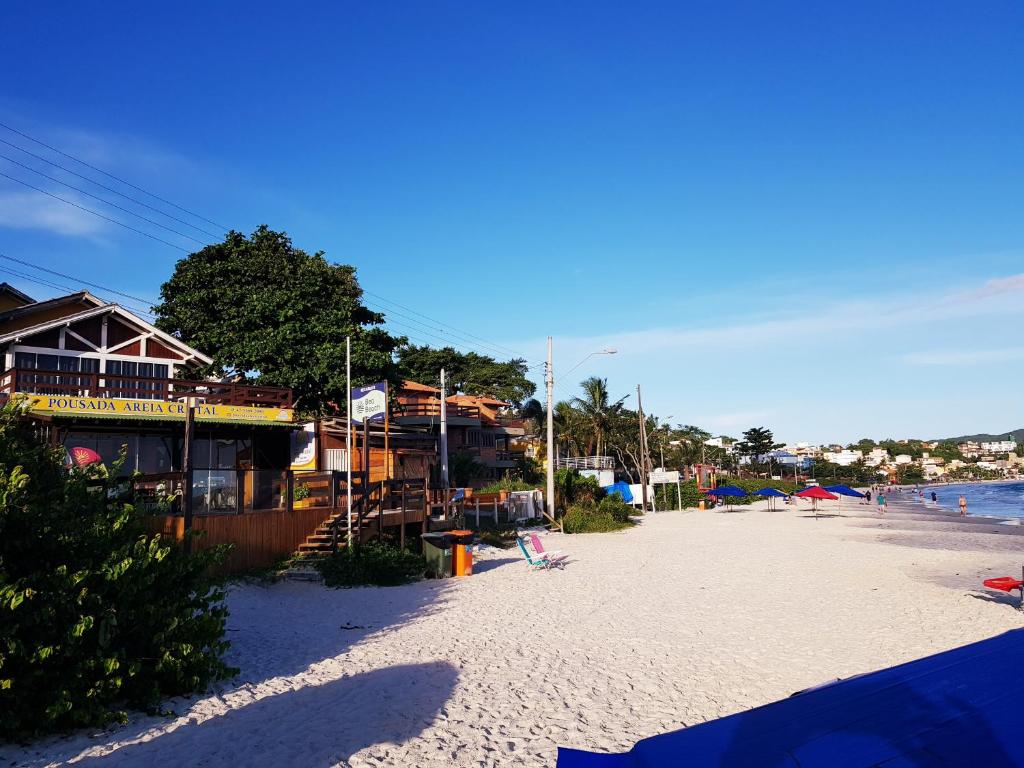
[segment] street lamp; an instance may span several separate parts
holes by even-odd
[[[546,476],[547,484],[546,504],[548,515],[551,519],[555,520],[554,491],[554,476],[556,459],[554,445],[553,421],[554,389],[552,339],[550,335],[547,339],[546,386],[547,416],[547,469]],[[597,355],[609,355],[616,354],[618,350],[611,348],[607,348],[590,353],[575,365],[566,371],[566,375],[579,367],[591,357]]]

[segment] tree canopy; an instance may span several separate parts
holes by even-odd
[[[461,352],[451,347],[436,348],[409,344],[397,349],[397,367],[401,377],[426,384],[436,384],[440,370],[445,369],[449,389],[469,395],[492,397],[518,406],[533,395],[537,386],[526,377],[527,368],[525,360],[517,358],[503,362],[498,361],[492,357],[471,352]]]
[[[179,260],[170,279],[161,288],[161,302],[155,309],[158,327],[214,358],[214,364],[204,373],[239,377],[257,384],[290,387],[295,392],[298,408],[309,413],[330,413],[346,400],[345,361],[345,336],[352,337],[352,372],[354,385],[385,379],[396,382],[399,376],[391,354],[405,339],[393,337],[381,326],[385,316],[364,306],[354,266],[328,263],[322,252],[311,254],[294,247],[288,235],[261,225],[250,237],[230,231],[223,242],[208,246]]]

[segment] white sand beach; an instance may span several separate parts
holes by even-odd
[[[1012,599],[983,590],[982,578],[1020,572],[1024,539],[1006,527],[891,513],[884,521],[851,504],[860,517],[811,517],[809,510],[659,513],[624,533],[575,536],[547,535],[545,545],[571,552],[571,563],[561,572],[529,572],[514,551],[488,550],[471,578],[398,587],[333,590],[307,583],[233,586],[230,595],[231,661],[243,670],[239,678],[206,695],[167,703],[176,717],[135,716],[128,726],[0,749],[0,763],[22,766],[75,765],[278,766],[552,766],[558,745],[618,752],[642,738],[777,700],[804,688],[911,660],[1024,625]]]

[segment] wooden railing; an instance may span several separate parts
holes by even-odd
[[[194,380],[146,377],[104,373],[89,373],[69,371],[50,371],[14,368],[0,374],[0,395],[19,393],[73,397],[119,398],[177,401],[189,396],[200,398],[212,404],[290,408],[293,403],[292,390],[285,388]]]
[[[391,418],[408,417],[427,417],[440,418],[441,413],[440,406],[440,401],[421,401],[413,403],[401,404],[393,408],[391,412]],[[458,405],[449,403],[447,407],[447,416],[480,419],[479,407],[474,406]]]

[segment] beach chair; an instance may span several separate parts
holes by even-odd
[[[529,536],[535,553],[540,556],[547,558],[551,565],[560,568],[564,566],[564,562],[568,559],[568,555],[558,550],[547,552],[544,548],[542,542],[537,534],[531,533]]]
[[[524,558],[532,570],[549,570],[552,566],[552,562],[542,555],[531,554],[526,547],[522,538],[517,537],[517,544]]]

